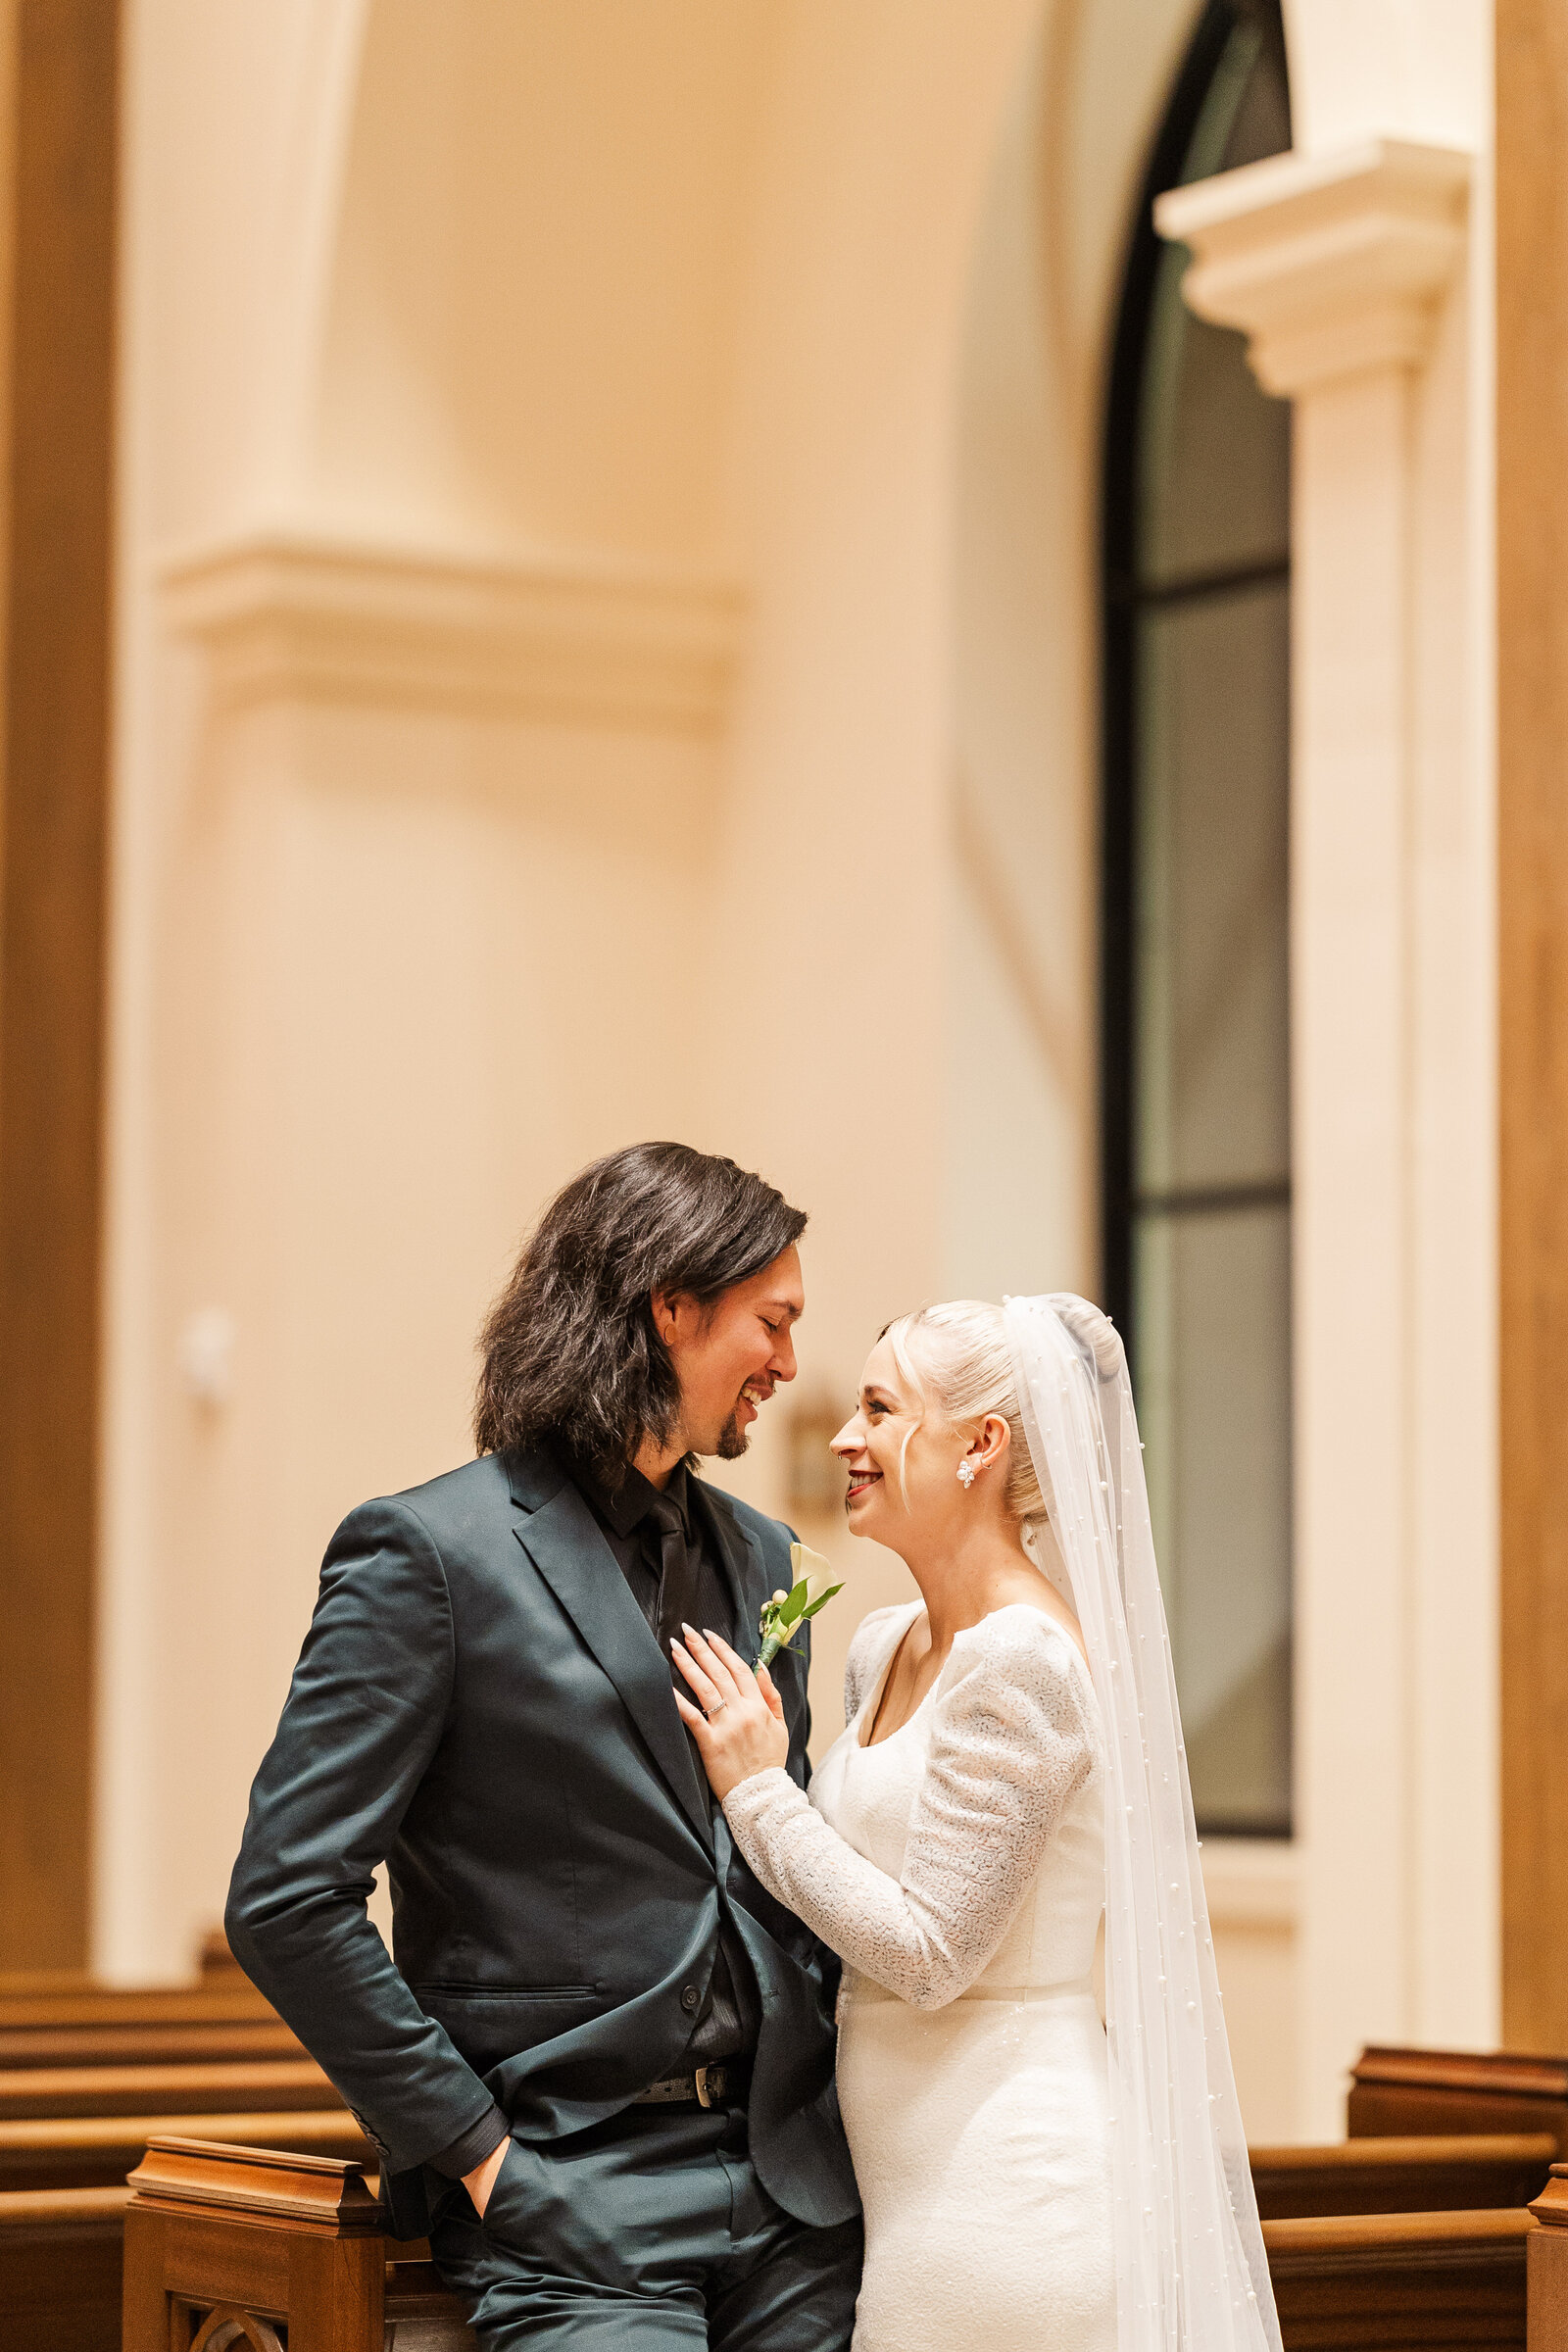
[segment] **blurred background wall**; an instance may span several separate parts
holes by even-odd
[[[837,1729],[842,1650],[859,1614],[905,1589],[900,1563],[845,1543],[819,1454],[886,1317],[925,1298],[1065,1287],[1107,1295],[1135,1344],[1243,2101],[1254,2136],[1336,2130],[1344,2066],[1374,2037],[1494,2040],[1499,1998],[1490,11],[1481,0],[129,0],[119,22],[112,751],[104,1009],[100,1436],[72,1491],[92,1527],[51,1752],[82,1759],[77,1912],[44,1902],[21,1966],[82,1960],[120,1981],[179,1977],[214,1916],[336,1519],[466,1457],[474,1331],[531,1216],[572,1169],[624,1141],[673,1134],[761,1168],[811,1212],[800,1379],[730,1477],[849,1573],[817,1641],[818,1738]],[[1152,198],[1182,181],[1190,212],[1156,234]]]

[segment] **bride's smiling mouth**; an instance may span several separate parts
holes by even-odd
[[[851,1506],[858,1497],[867,1493],[882,1481],[882,1473],[862,1470],[850,1470],[845,1507]]]

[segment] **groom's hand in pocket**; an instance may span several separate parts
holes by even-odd
[[[509,2143],[509,2137],[503,2137],[483,2163],[463,2177],[477,2216],[482,2221]]]

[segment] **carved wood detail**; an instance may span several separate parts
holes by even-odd
[[[254,2352],[284,2352],[278,2333],[265,2319],[231,2306],[220,2305],[210,2313],[191,2341],[189,2352],[229,2352],[229,2348],[242,2342],[251,2346]]]

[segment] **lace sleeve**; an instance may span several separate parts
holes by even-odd
[[[902,1879],[896,1882],[840,1838],[782,1770],[768,1770],[738,1785],[723,1801],[731,1830],[758,1878],[853,1967],[922,2010],[941,2008],[968,1987],[996,1951],[1029,1889],[1063,1807],[1092,1770],[1095,1749],[1082,1668],[1067,1652],[1068,1637],[1037,1609],[1017,1604],[956,1638],[937,1703],[928,1762],[910,1819]]]

